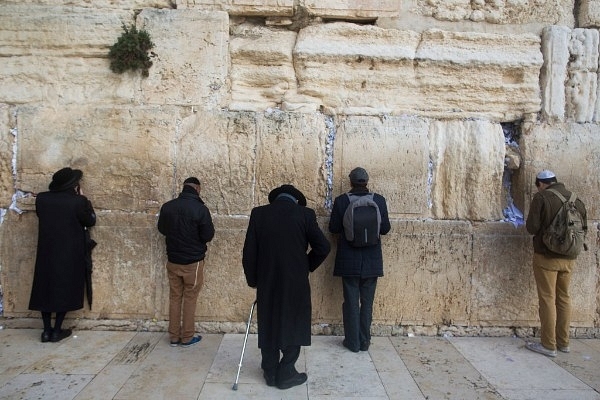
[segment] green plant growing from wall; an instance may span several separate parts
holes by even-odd
[[[148,70],[153,64],[149,57],[148,52],[155,46],[146,30],[138,30],[133,25],[129,28],[123,24],[124,31],[115,44],[110,47],[109,55],[111,71],[119,74],[129,70],[135,71],[141,69],[142,77],[147,77],[149,74]]]

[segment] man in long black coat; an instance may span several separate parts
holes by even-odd
[[[85,275],[86,271],[86,240],[85,229],[96,224],[96,216],[90,201],[82,193],[80,187],[82,171],[66,167],[55,173],[49,186],[49,191],[40,193],[36,197],[36,211],[39,221],[37,253],[29,309],[41,311],[44,328],[41,337],[42,342],[57,342],[71,335],[71,329],[62,329],[62,323],[67,312],[83,308]],[[51,327],[51,315],[56,312],[55,325]]]
[[[303,194],[292,185],[282,185],[269,193],[269,205],[257,207],[252,210],[243,250],[243,267],[248,285],[257,289],[258,335],[258,346],[261,350],[262,358],[261,365],[267,385],[285,389],[304,383],[307,379],[306,374],[297,372],[295,365],[300,353],[300,347],[311,345],[311,296],[308,275],[322,263],[330,251],[330,244],[317,223],[315,211],[306,207],[306,200]]]

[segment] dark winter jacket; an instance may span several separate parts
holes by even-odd
[[[334,276],[369,278],[383,276],[383,259],[381,246],[381,242],[376,245],[365,247],[353,247],[346,239],[344,234],[343,217],[346,210],[350,203],[348,196],[344,193],[335,199],[329,223],[329,230],[331,233],[338,234],[337,245],[337,250],[334,269]],[[374,199],[380,210],[381,218],[380,235],[385,235],[390,231],[391,227],[389,219],[386,201],[384,197],[375,192]],[[351,193],[358,195],[365,195],[369,193],[367,188],[352,188]]]
[[[549,227],[562,204],[560,198],[547,189],[552,189],[556,190],[560,193],[568,200],[572,193],[566,189],[563,183],[553,183],[546,189],[535,194],[531,203],[528,216],[526,222],[526,228],[529,233],[534,235],[533,242],[534,252],[542,254],[552,258],[573,258],[555,253],[547,248],[542,239],[544,231]],[[583,228],[587,233],[587,215],[584,203],[577,197],[575,204],[583,219]]]
[[[160,212],[157,226],[160,233],[165,235],[167,256],[169,261],[176,264],[185,265],[197,262],[204,259],[207,248],[206,244],[213,239],[215,231],[210,212],[195,190],[189,186],[185,186],[178,197],[162,205]]]
[[[64,191],[52,191],[39,193],[36,198],[36,213],[39,220],[38,239],[36,259],[29,309],[46,312],[64,312],[76,310],[83,308],[85,274],[86,270],[86,242],[85,227],[90,227],[96,224],[96,215],[90,202],[85,196],[76,194],[72,187]]]
[[[282,348],[292,345],[306,346],[311,344],[311,296],[308,275],[324,261],[330,250],[330,244],[318,225],[314,210],[299,205],[284,198],[280,198],[268,205],[257,207],[252,210],[244,244],[242,262],[248,286],[257,288],[258,344],[260,348]]]

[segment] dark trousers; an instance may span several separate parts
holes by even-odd
[[[370,344],[371,337],[370,330],[372,319],[373,304],[377,281],[377,277],[372,278],[342,277],[344,302],[343,305],[343,319],[345,339],[346,346],[354,351],[358,351],[361,345]]]
[[[280,358],[280,349],[261,348],[262,360],[261,367],[267,375],[276,377],[278,381],[287,379],[296,374],[295,364],[299,357],[300,353],[300,346],[289,346],[281,350],[282,357]]]

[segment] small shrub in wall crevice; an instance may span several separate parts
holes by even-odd
[[[123,24],[124,31],[115,44],[110,47],[109,55],[111,71],[119,74],[129,70],[135,71],[140,69],[143,77],[147,77],[149,74],[148,70],[153,64],[149,57],[148,52],[155,46],[146,30],[139,30],[133,25],[129,28]]]

